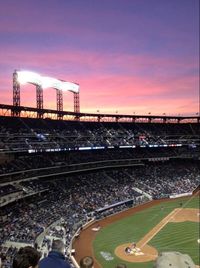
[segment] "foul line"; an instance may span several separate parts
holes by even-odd
[[[158,233],[170,220],[171,219],[183,209],[184,209],[189,202],[196,196],[198,195],[198,191],[194,196],[187,201],[182,208],[177,208],[175,209],[163,219],[144,236],[137,244],[140,248],[142,248]]]
[[[175,209],[163,219],[152,229],[137,243],[140,248],[144,247],[162,228],[167,224],[170,220],[174,216],[180,211],[181,211],[180,207],[179,209]]]

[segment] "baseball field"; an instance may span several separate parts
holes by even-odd
[[[199,229],[199,196],[194,196],[175,200],[157,201],[150,205],[146,204],[104,219],[99,222],[101,229],[97,232],[92,231],[94,224],[82,232],[79,239],[75,241],[74,246],[77,253],[76,260],[80,259],[83,255],[92,255],[95,259],[95,268],[99,267],[108,268],[114,267],[120,263],[125,263],[128,268],[152,268],[155,260],[159,253],[163,251],[178,251],[182,253],[186,253],[190,255],[197,267],[200,265],[199,246],[198,239],[200,238]],[[131,248],[130,254],[125,253],[125,247]]]

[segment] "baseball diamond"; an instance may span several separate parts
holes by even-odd
[[[106,218],[98,222],[100,229],[98,232],[93,232],[92,229],[97,223],[94,223],[82,231],[78,239],[75,239],[73,246],[76,252],[75,257],[77,261],[84,255],[92,255],[95,259],[95,268],[106,267],[104,268],[114,267],[118,263],[125,263],[128,268],[149,268],[153,267],[153,262],[161,251],[178,251],[191,256],[197,267],[199,267],[199,244],[197,241],[199,238],[199,195],[197,194],[190,197],[180,198],[172,200],[166,199],[152,201]],[[129,253],[126,252],[127,247],[131,249]],[[135,243],[135,247],[131,246]],[[182,205],[180,208],[180,201]]]

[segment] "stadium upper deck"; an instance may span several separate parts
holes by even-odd
[[[6,117],[2,116],[0,119],[0,152],[41,152],[75,150],[81,150],[115,148],[153,147],[184,146],[182,145],[196,146],[200,144],[200,123],[172,123],[132,123],[110,122],[91,122],[39,119],[16,117]]]

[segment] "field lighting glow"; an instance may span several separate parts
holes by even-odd
[[[59,90],[63,89],[61,87],[61,81],[60,81],[57,79],[49,77],[42,77],[42,86],[44,89],[47,88],[54,88]]]
[[[19,71],[17,72],[18,76],[18,80],[20,84],[24,84],[28,83],[41,86],[43,89],[48,88],[52,88],[64,91],[69,91],[74,93],[78,93],[79,91],[79,86],[78,84],[65,81],[59,80],[55,78],[49,77],[45,77],[33,72],[27,71]]]
[[[18,76],[18,80],[20,84],[24,84],[28,83],[41,86],[42,84],[42,77],[38,74],[33,72],[27,71],[19,71],[17,72]]]
[[[75,83],[67,82],[63,82],[62,80],[62,90],[65,91],[70,91],[76,93],[80,92],[79,91],[79,85]]]
[[[63,81],[53,78],[49,77],[42,77],[42,87],[45,88],[52,88],[64,91],[70,91],[76,93],[80,92],[79,91],[79,85],[74,83]]]

